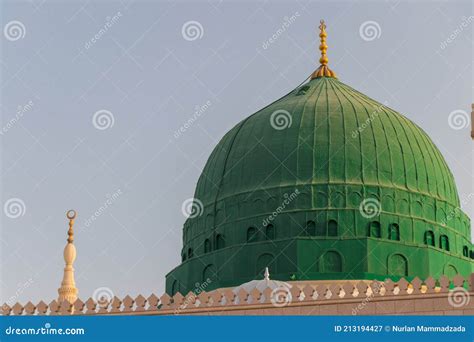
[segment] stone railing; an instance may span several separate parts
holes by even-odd
[[[25,306],[18,303],[12,306],[6,304],[2,306],[2,315],[142,315],[203,314],[207,315],[220,314],[372,314],[395,314],[426,311],[432,314],[465,314],[474,312],[474,300],[469,300],[474,293],[474,273],[469,277],[455,276],[452,281],[443,275],[438,281],[430,277],[423,281],[417,278],[409,282],[403,278],[395,283],[390,280],[382,281],[339,281],[325,282],[300,281],[284,283],[289,287],[284,286],[274,289],[267,288],[261,292],[255,288],[248,293],[242,289],[236,294],[231,287],[197,294],[191,292],[184,296],[179,293],[171,297],[165,294],[160,297],[153,294],[146,298],[140,295],[135,298],[127,296],[122,299],[115,297],[110,300],[89,298],[85,303],[79,299],[73,305],[67,301],[60,303],[54,300],[48,304],[42,301],[35,305],[29,301]],[[401,303],[405,303],[408,309],[398,309]]]

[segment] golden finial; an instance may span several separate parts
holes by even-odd
[[[74,239],[74,232],[73,230],[74,220],[76,216],[77,215],[75,210],[69,210],[66,214],[66,215],[69,220],[69,225],[68,236],[68,240],[67,238],[68,243],[73,243]]]
[[[73,243],[74,239],[74,229],[73,231],[74,220],[77,214],[75,210],[70,210],[65,214],[69,220],[69,224],[67,244],[65,246],[63,255],[64,257],[65,265],[63,277],[60,288],[58,290],[59,297],[58,298],[59,304],[66,300],[71,303],[76,302],[78,290],[75,285],[73,264],[76,258],[76,251],[75,247]]]
[[[323,19],[322,21],[321,19],[319,28],[320,30],[319,36],[320,38],[320,44],[319,49],[321,52],[321,56],[319,60],[320,64],[321,64],[319,68],[311,75],[311,79],[322,77],[328,77],[337,78],[336,74],[327,66],[328,62],[328,59],[326,54],[328,46],[327,47],[326,40],[327,35],[326,30],[326,25]]]

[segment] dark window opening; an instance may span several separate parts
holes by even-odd
[[[313,236],[317,235],[316,234],[316,225],[314,221],[308,221],[306,224],[304,235]]]
[[[368,236],[371,237],[377,238],[381,238],[381,227],[379,222],[375,221],[369,223]]]
[[[399,241],[400,239],[400,234],[399,225],[395,223],[393,223],[389,225],[389,239],[392,240]]]
[[[427,245],[431,246],[435,246],[435,239],[433,231],[426,231],[424,237],[424,243]]]
[[[216,237],[216,249],[220,249],[225,247],[225,242],[224,237],[220,234],[219,233]]]
[[[257,232],[256,228],[252,227],[249,227],[247,231],[247,242],[253,242],[257,241]]]
[[[211,243],[209,239],[206,239],[204,243],[204,252],[207,253],[211,252]]]
[[[336,221],[334,220],[329,220],[328,225],[328,236],[333,236],[333,237],[338,235],[338,226]]]
[[[275,229],[273,225],[271,224],[270,224],[266,226],[265,231],[266,238],[267,240],[271,240],[275,239]]]
[[[440,235],[440,248],[445,250],[447,251],[451,250],[449,248],[449,240],[447,236],[446,235],[442,235],[441,237]]]

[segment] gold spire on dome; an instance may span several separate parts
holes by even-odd
[[[311,76],[310,78],[313,79],[321,77],[328,77],[337,78],[336,74],[327,66],[328,60],[326,53],[328,47],[326,43],[326,39],[327,35],[326,30],[326,25],[323,19],[322,21],[321,19],[319,28],[320,30],[319,36],[320,38],[320,44],[319,49],[321,52],[321,57],[319,61],[321,65]]]
[[[64,257],[65,265],[63,279],[61,283],[61,286],[58,290],[59,297],[58,298],[59,304],[66,300],[72,304],[77,300],[77,296],[78,290],[75,285],[73,264],[76,258],[76,250],[74,244],[74,232],[73,228],[74,224],[74,220],[77,214],[75,210],[69,210],[66,215],[69,220],[69,224],[68,235],[67,243],[64,249]]]

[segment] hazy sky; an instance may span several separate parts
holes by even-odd
[[[440,148],[455,176],[461,198],[472,198],[472,146],[467,119],[472,101],[473,19],[472,1],[427,2],[417,1],[315,1],[252,2],[248,1],[135,1],[2,1],[1,9],[1,169],[2,188],[1,237],[1,302],[56,299],[64,265],[62,255],[67,235],[66,210],[73,208],[78,211],[75,242],[78,254],[75,266],[80,298],[85,299],[102,287],[117,296],[162,293],[166,273],[179,264],[183,221],[182,202],[193,196],[197,180],[210,152],[224,134],[242,119],[296,87],[318,66],[318,38],[316,29],[322,17],[327,21],[329,64],[343,82],[404,114],[423,128]],[[175,134],[202,105],[207,107],[183,133]],[[467,200],[464,207],[471,218],[474,213],[472,200]]]

